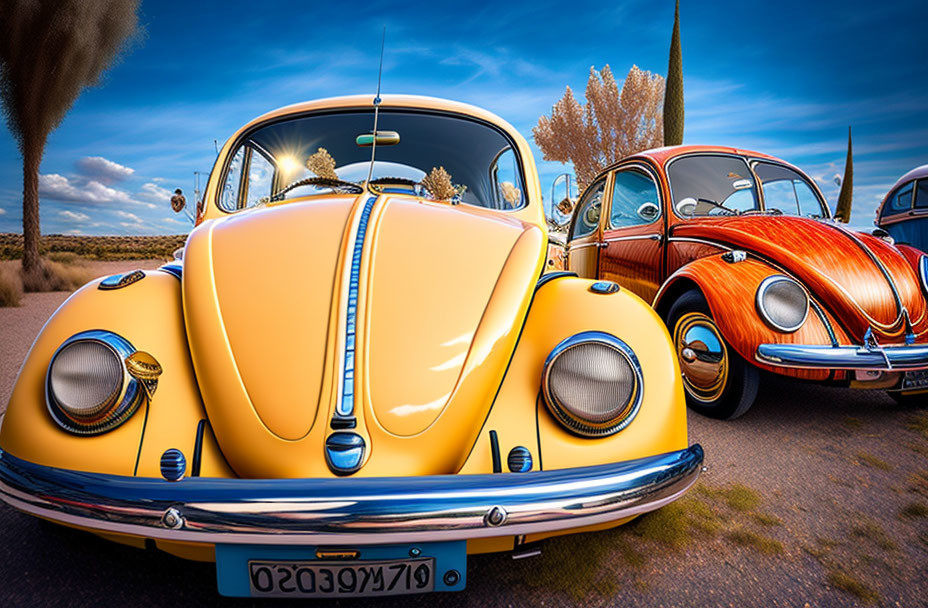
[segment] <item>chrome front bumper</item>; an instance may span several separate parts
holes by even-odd
[[[900,371],[920,369],[928,369],[928,345],[889,346],[881,347],[780,344],[762,344],[757,347],[756,358],[759,362],[780,367],[808,368],[848,370]]]
[[[696,443],[688,449],[620,463],[551,471],[419,477],[255,480],[242,479],[188,478],[177,482],[71,471],[32,464],[0,450],[0,499],[22,511],[54,521],[98,531],[177,541],[275,545],[361,545],[452,540],[528,534],[575,528],[612,521],[654,510],[678,498],[695,482],[702,468],[703,449]]]

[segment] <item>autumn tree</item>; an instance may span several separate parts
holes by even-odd
[[[84,88],[96,85],[101,75],[125,47],[130,37],[138,31],[138,0],[1,0],[0,5],[0,98],[7,123],[17,142],[23,161],[23,282],[26,290],[38,290],[45,284],[47,272],[39,256],[40,225],[38,188],[39,168],[48,136],[58,125]]]
[[[835,211],[835,219],[845,223],[849,223],[852,209],[853,187],[853,161],[852,150],[851,129],[849,126],[848,133],[848,143],[846,161],[845,167]]]
[[[585,93],[586,103],[581,105],[568,86],[563,97],[554,105],[550,116],[542,116],[532,131],[534,139],[546,160],[572,163],[578,184],[581,189],[606,166],[627,156],[646,149],[660,146],[662,142],[661,105],[664,92],[664,81],[662,77],[632,66],[620,90],[608,64],[599,73],[591,66]]]
[[[679,0],[677,0],[675,10],[669,58],[666,89],[663,108],[663,140],[665,146],[678,145],[682,144],[684,131],[684,106],[681,44],[680,39],[679,12]]]

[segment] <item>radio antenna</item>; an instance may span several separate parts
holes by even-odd
[[[382,40],[378,73],[378,79],[376,95],[373,101],[374,107],[374,124],[373,129],[371,161],[366,185],[370,183],[372,176],[374,166],[376,149],[379,108],[381,101],[380,92],[381,94],[381,87],[384,51],[386,26],[384,26],[382,34]]]

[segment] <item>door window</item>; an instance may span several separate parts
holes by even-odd
[[[914,206],[921,209],[928,208],[928,179],[920,179],[917,183]]]
[[[648,224],[657,220],[661,215],[660,201],[656,184],[647,172],[638,168],[630,168],[616,172],[614,185],[610,218],[610,223],[613,228],[621,228]]]
[[[223,187],[220,199],[220,207],[224,210],[229,211],[233,211],[237,209],[242,176],[245,162],[245,147],[243,146],[236,152],[231,161],[229,167]]]
[[[896,191],[890,198],[884,208],[882,216],[887,216],[892,215],[910,210],[912,206],[913,187],[914,183],[908,183]]]
[[[804,177],[796,171],[783,165],[765,162],[759,162],[754,165],[755,172],[761,183],[764,195],[765,209],[770,210],[777,210],[786,215],[821,218],[825,216],[825,211],[819,198]]]
[[[570,238],[571,240],[592,234],[598,226],[601,213],[602,202],[606,180],[602,178],[588,187],[578,205],[571,231]]]
[[[521,189],[516,185],[520,183],[518,160],[511,147],[507,147],[497,158],[491,167],[490,171],[495,201],[489,207],[506,210],[514,210],[522,207],[523,195]]]
[[[263,202],[267,202],[271,197],[275,169],[273,164],[262,154],[256,150],[251,150],[248,172],[248,182],[246,196],[246,206],[251,206]]]

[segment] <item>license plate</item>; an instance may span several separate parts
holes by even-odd
[[[467,557],[465,541],[448,541],[389,545],[337,546],[290,546],[217,544],[215,550],[218,591],[225,597],[347,598],[354,597],[462,591],[466,586]]]
[[[277,561],[249,561],[250,587],[252,597],[360,597],[425,593],[433,591],[435,563],[433,558],[384,561],[330,562],[308,561],[299,562]]]
[[[923,389],[928,389],[928,370],[905,371],[901,388],[904,390]]]

